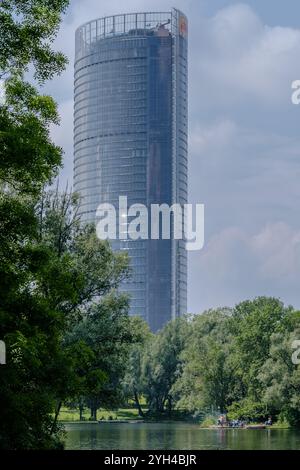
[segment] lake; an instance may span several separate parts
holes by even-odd
[[[66,449],[73,450],[128,450],[137,449],[151,450],[155,449],[168,450],[211,450],[216,449],[239,450],[300,450],[300,430],[282,429],[253,430],[239,429],[202,429],[196,424],[174,422],[152,423],[141,423],[136,424],[124,423],[71,423],[65,424],[66,436]]]

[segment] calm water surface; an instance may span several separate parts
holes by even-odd
[[[300,449],[300,431],[292,430],[275,430],[215,429],[210,430],[202,429],[197,424],[181,423],[142,423],[132,424],[128,423],[74,424],[65,424],[66,436],[66,449],[81,449],[85,450],[102,449],[110,450],[115,449],[123,450],[142,449],[149,450],[154,449],[173,450],[205,450],[214,449],[257,450]]]

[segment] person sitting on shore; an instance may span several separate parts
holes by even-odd
[[[226,417],[223,415],[221,415],[218,419],[217,424],[222,427],[226,425],[227,423]]]
[[[270,426],[272,425],[272,418],[273,417],[269,416],[267,422],[266,420],[265,425]]]

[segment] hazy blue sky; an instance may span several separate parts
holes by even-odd
[[[62,120],[61,127],[53,129],[53,136],[65,151],[65,165],[60,181],[72,180],[73,71],[74,31],[82,22],[102,16],[133,11],[169,10],[173,6],[182,9],[189,18],[189,117],[190,141],[189,152],[190,174],[190,201],[204,203],[206,208],[205,248],[200,252],[190,252],[189,257],[189,311],[197,313],[207,308],[223,305],[233,305],[240,300],[258,295],[272,295],[280,297],[287,303],[300,307],[299,291],[300,265],[300,107],[291,104],[291,81],[300,78],[300,0],[251,0],[240,2],[233,0],[181,0],[176,3],[165,0],[126,0],[72,0],[56,45],[70,57],[70,65],[62,77],[47,85],[46,91],[52,93],[59,103]]]

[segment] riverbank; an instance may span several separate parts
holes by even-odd
[[[186,413],[175,411],[170,415],[155,415],[144,417],[139,416],[138,410],[132,407],[128,408],[123,408],[116,410],[99,410],[97,420],[91,420],[89,410],[85,409],[83,413],[83,420],[80,420],[80,414],[78,409],[71,409],[64,407],[60,413],[58,419],[62,424],[72,423],[77,424],[82,424],[113,423],[120,423],[137,424],[145,422],[150,423],[170,423],[175,422],[196,424],[202,429],[206,430],[211,429],[223,429],[220,427],[216,426],[216,420],[212,417],[208,417],[202,421],[194,418],[190,415]],[[292,429],[290,425],[286,422],[278,422],[270,426],[266,426],[266,429]],[[143,407],[144,414],[146,414],[147,408]]]
[[[208,416],[199,424],[202,429],[246,429],[247,427],[248,426],[243,427],[219,426],[216,423],[216,418],[212,416]],[[250,427],[251,426],[265,426],[266,429],[292,429],[292,427],[288,422],[284,421],[279,421],[274,423],[270,426],[268,426],[263,423],[259,423],[249,422]]]

